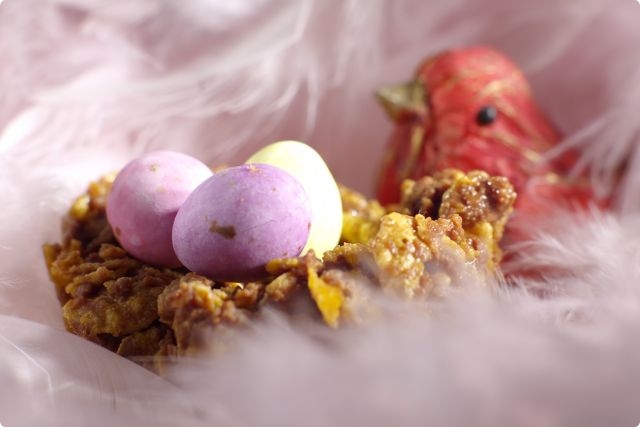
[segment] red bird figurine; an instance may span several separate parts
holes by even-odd
[[[585,206],[593,200],[592,191],[585,176],[569,179],[569,172],[576,160],[576,152],[567,151],[551,160],[542,157],[560,141],[561,137],[536,105],[526,78],[516,65],[499,52],[487,47],[474,47],[445,52],[427,60],[419,66],[413,80],[406,84],[382,89],[377,95],[396,126],[386,149],[377,189],[377,197],[383,204],[396,203],[400,196],[400,183],[407,178],[416,179],[446,168],[456,168],[464,171],[479,170],[509,178],[517,191],[516,218],[564,203],[570,206]]]

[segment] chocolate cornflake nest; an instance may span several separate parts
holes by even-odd
[[[411,299],[439,299],[451,288],[471,280],[480,280],[495,270],[501,258],[499,243],[517,195],[507,179],[476,171],[466,174],[456,170],[447,170],[433,176],[402,183],[402,201],[398,205],[385,207],[345,187],[341,187],[344,215],[342,243],[319,259],[312,251],[296,258],[274,259],[266,265],[267,276],[264,280],[246,283],[216,282],[183,269],[158,268],[144,263],[128,255],[118,243],[106,219],[105,205],[114,176],[106,176],[90,185],[87,191],[74,202],[63,222],[63,242],[43,245],[46,264],[61,304],[65,326],[70,331],[157,371],[171,357],[194,354],[224,346],[225,336],[256,320],[266,305],[286,313],[302,313],[333,328],[365,321],[372,308],[368,297],[375,288]]]

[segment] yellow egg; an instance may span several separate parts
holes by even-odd
[[[328,167],[318,152],[311,147],[303,143],[295,141],[282,141],[274,143],[263,148],[251,156],[246,163],[263,163],[278,167],[288,172],[300,182],[305,190],[311,202],[312,214],[312,223],[308,240],[302,254],[306,253],[308,249],[313,249],[320,258],[324,252],[333,249],[339,242],[342,226],[342,204],[339,189]]]

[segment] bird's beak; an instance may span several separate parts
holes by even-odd
[[[376,96],[383,107],[391,119],[395,121],[406,115],[422,115],[427,112],[426,91],[423,83],[418,80],[413,80],[408,83],[384,87],[380,89],[376,92]]]

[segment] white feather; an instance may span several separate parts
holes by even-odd
[[[640,345],[636,335],[640,324],[640,202],[639,143],[640,9],[636,2],[587,0],[520,2],[504,0],[399,1],[331,0],[203,0],[118,2],[105,0],[5,0],[0,7],[0,250],[0,421],[4,426],[142,425],[489,425],[494,426],[637,425],[640,421],[637,398],[640,394]],[[567,136],[565,146],[578,146],[601,194],[616,192],[621,210],[606,215],[598,213],[582,218],[555,216],[536,240],[520,248],[523,264],[556,272],[541,278],[523,280],[518,288],[501,288],[492,298],[469,291],[438,307],[430,318],[419,314],[421,308],[391,302],[383,322],[330,334],[307,325],[293,326],[273,313],[218,359],[184,360],[169,373],[171,383],[62,330],[60,310],[43,264],[39,245],[59,238],[59,220],[72,200],[94,177],[118,168],[135,155],[151,148],[177,148],[211,163],[240,162],[261,145],[281,139],[303,139],[319,149],[340,181],[369,192],[381,151],[391,127],[370,95],[380,84],[405,80],[422,58],[441,49],[479,43],[491,43],[517,60],[531,79],[538,100]],[[630,165],[624,186],[615,186],[614,178],[623,164]]]

